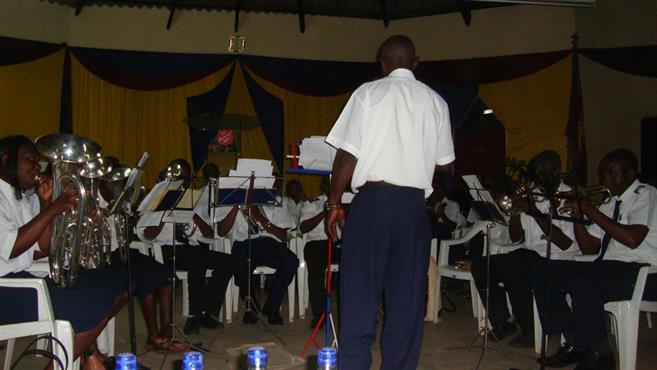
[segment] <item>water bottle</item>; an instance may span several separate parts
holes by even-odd
[[[268,356],[266,348],[258,346],[254,347],[248,348],[247,359],[247,366],[248,370],[265,370],[267,366]]]
[[[335,348],[326,347],[321,349],[318,353],[317,360],[317,370],[338,370],[337,363],[337,352]]]
[[[184,354],[182,361],[182,370],[203,370],[203,353],[194,351],[189,351]]]
[[[115,363],[115,370],[137,370],[137,363],[136,356],[131,353],[121,353],[116,356]]]

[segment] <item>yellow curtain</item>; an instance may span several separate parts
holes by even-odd
[[[24,135],[34,139],[42,134],[58,132],[60,123],[60,112],[61,90],[65,50],[63,49],[50,55],[28,62],[0,67],[0,137],[16,134]]]
[[[566,162],[567,156],[565,130],[567,124],[569,111],[569,96],[571,80],[571,57],[567,57],[551,66],[535,73],[512,80],[497,83],[481,85],[479,89],[479,95],[494,112],[497,117],[504,125],[506,129],[506,147],[507,155],[514,158],[527,160],[542,151],[549,149],[554,150],[561,156],[562,164]]]
[[[144,151],[148,152],[150,157],[145,167],[142,184],[152,187],[159,172],[174,158],[185,158],[191,163],[190,141],[188,127],[183,121],[187,114],[186,98],[204,93],[210,90],[226,77],[231,68],[231,64],[204,78],[181,87],[152,91],[144,91],[129,89],[113,85],[99,78],[82,66],[73,55],[71,61],[73,116],[73,133],[87,137],[99,143],[103,148],[103,155],[115,156],[128,164],[134,164]]]
[[[256,83],[270,93],[283,101],[285,115],[284,122],[284,153],[289,154],[289,145],[312,135],[325,135],[329,132],[349,97],[351,93],[334,96],[308,96],[289,91],[270,82],[260,77],[247,67],[247,70]],[[285,169],[292,166],[291,161],[287,159],[284,163],[285,167],[282,172],[287,180],[298,179],[301,183],[306,193],[310,196],[316,195],[320,193],[319,187],[320,177],[315,175],[296,175],[286,173]]]

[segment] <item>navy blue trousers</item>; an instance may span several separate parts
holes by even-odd
[[[545,284],[545,269],[539,267],[533,271],[533,284],[535,292],[535,297],[538,309],[542,313],[547,304],[546,314],[540,315],[545,333],[552,334],[564,333],[568,341],[577,349],[585,349],[597,346],[606,342],[607,338],[604,307],[606,302],[630,299],[641,264],[607,260],[592,262],[558,261],[550,261],[549,280],[546,293]],[[565,294],[570,294],[572,299],[572,308],[566,303]]]
[[[419,189],[382,185],[365,184],[355,197],[348,214],[343,240],[341,256],[340,303],[340,335],[339,368],[352,370],[369,369],[372,361],[371,347],[375,340],[377,304],[384,295],[385,318],[381,340],[382,358],[382,369],[409,370],[417,368],[422,342],[425,306],[424,298],[430,247],[430,226],[425,210],[424,191]]]
[[[274,276],[274,281],[271,287],[267,301],[263,308],[263,313],[276,312],[279,310],[288,286],[292,281],[299,265],[299,261],[295,254],[283,243],[269,237],[260,237],[251,240],[251,270],[249,271],[248,259],[249,247],[249,241],[234,241],[232,248],[232,255],[235,267],[235,283],[240,289],[240,293],[244,296],[247,292],[247,285],[251,272],[258,266],[267,266],[276,269]]]

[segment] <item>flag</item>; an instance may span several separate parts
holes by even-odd
[[[575,34],[573,38],[572,67],[572,72],[569,115],[565,135],[567,138],[567,170],[573,184],[580,185],[587,185],[587,162],[584,127],[581,83],[579,70],[578,49],[577,45],[579,37]]]

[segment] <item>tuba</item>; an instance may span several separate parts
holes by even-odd
[[[80,136],[68,134],[49,134],[38,138],[35,144],[40,153],[49,159],[52,171],[53,183],[53,200],[58,198],[63,192],[72,192],[78,195],[77,207],[56,216],[51,225],[51,243],[49,261],[52,279],[62,288],[75,285],[79,268],[91,269],[100,268],[111,261],[111,239],[107,238],[109,234],[109,225],[97,203],[98,179],[111,169],[110,165],[100,157],[101,148],[98,144]]]
[[[129,177],[133,168],[114,160],[111,171],[104,175],[101,179],[111,191],[113,200],[117,200],[123,189],[125,180]],[[123,212],[117,212],[113,214],[113,224],[120,257],[123,262],[126,262],[127,258],[126,241],[132,240],[132,235],[128,235],[127,240],[124,232],[126,225],[130,221],[126,218],[130,215]],[[129,233],[132,229],[129,224],[128,226]]]

